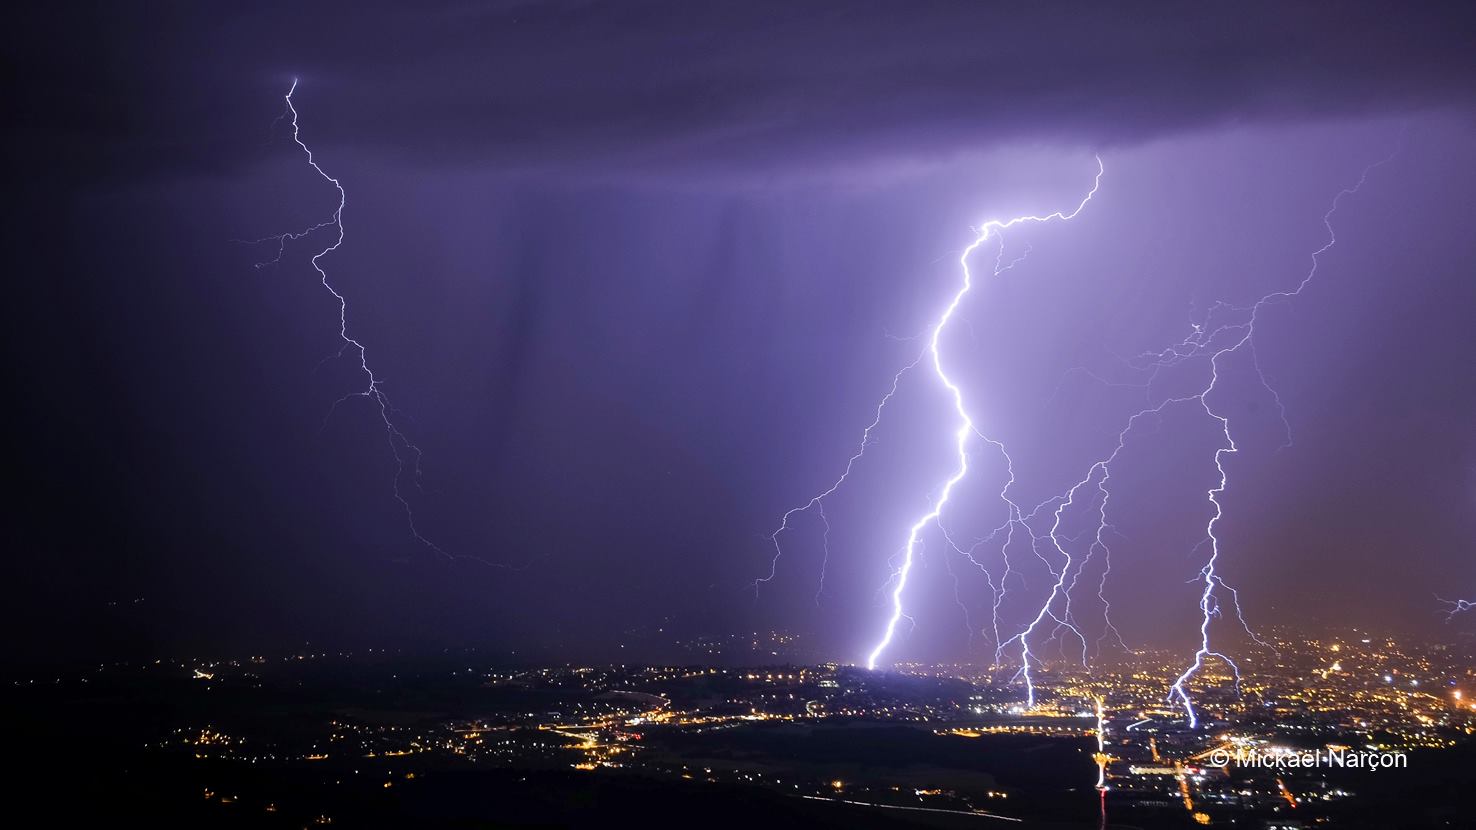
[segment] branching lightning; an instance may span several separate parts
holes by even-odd
[[[334,403],[325,417],[325,424],[342,403],[359,397],[372,402],[382,423],[386,440],[395,463],[391,492],[403,511],[411,536],[423,546],[448,559],[470,559],[490,565],[497,565],[478,558],[452,554],[423,535],[418,528],[411,504],[402,491],[402,482],[408,475],[416,486],[420,486],[422,451],[400,429],[394,418],[395,411],[383,389],[382,381],[370,367],[366,348],[362,342],[349,334],[347,299],[334,286],[321,262],[324,257],[338,250],[345,240],[343,214],[346,204],[346,192],[340,181],[323,170],[316,160],[312,150],[301,138],[298,114],[293,98],[299,82],[295,77],[284,99],[285,109],[273,123],[273,127],[285,120],[290,124],[292,140],[302,152],[313,171],[336,189],[338,201],[329,219],[303,229],[254,240],[250,244],[276,243],[275,258],[255,265],[259,268],[280,264],[289,243],[305,239],[321,231],[332,231],[331,241],[312,255],[310,262],[321,283],[338,304],[338,336],[342,342],[338,350],[322,362],[330,362],[352,352],[358,356],[358,370],[364,382],[363,388],[348,393]]]
[[[992,220],[980,226],[977,238],[965,248],[959,259],[963,282],[933,328],[928,347],[935,374],[950,394],[959,423],[955,436],[958,465],[952,475],[945,481],[931,510],[916,520],[909,529],[903,560],[895,573],[891,599],[892,610],[880,639],[867,657],[867,669],[875,669],[879,659],[894,637],[897,625],[904,615],[903,597],[915,559],[922,531],[940,518],[957,484],[965,478],[969,470],[968,460],[970,439],[976,437],[999,448],[1012,471],[1013,464],[1003,446],[978,430],[966,407],[962,389],[951,379],[944,367],[940,343],[944,331],[973,286],[973,276],[968,262],[972,254],[991,237],[1020,224],[1072,219],[1089,203],[1098,190],[1104,169],[1101,159],[1097,157],[1098,169],[1091,188],[1074,209],[1068,213],[1059,211],[1043,216],[1021,216],[1006,220]],[[994,274],[1002,273],[1003,239],[997,259]],[[1011,518],[1019,518],[1019,508],[1010,502]]]
[[[1328,240],[1311,254],[1308,271],[1293,288],[1266,293],[1249,306],[1236,307],[1221,303],[1212,308],[1203,324],[1195,325],[1191,336],[1171,350],[1171,357],[1158,362],[1160,366],[1208,353],[1209,377],[1207,384],[1195,395],[1167,401],[1163,404],[1190,403],[1197,406],[1218,425],[1224,442],[1213,455],[1219,480],[1206,492],[1214,511],[1204,530],[1211,554],[1198,575],[1203,587],[1200,597],[1200,644],[1191,663],[1170,687],[1168,698],[1183,705],[1190,728],[1197,727],[1199,718],[1185,686],[1213,656],[1229,666],[1239,684],[1240,674],[1237,663],[1211,645],[1210,630],[1211,620],[1222,615],[1222,604],[1228,602],[1242,628],[1257,644],[1266,645],[1246,624],[1237,593],[1216,571],[1223,545],[1215,530],[1225,515],[1221,497],[1229,486],[1229,477],[1224,465],[1226,456],[1240,451],[1232,435],[1229,416],[1215,406],[1212,397],[1218,386],[1224,360],[1244,350],[1250,353],[1253,367],[1262,385],[1274,396],[1286,433],[1285,446],[1291,444],[1290,429],[1280,398],[1262,370],[1255,349],[1256,324],[1264,307],[1300,296],[1317,275],[1322,255],[1336,246],[1337,238],[1332,221],[1343,199],[1360,191],[1371,172],[1394,158],[1397,151],[1365,168],[1356,183],[1337,192],[1322,219]],[[1210,316],[1222,309],[1244,315],[1240,322],[1223,323],[1211,330]]]
[[[983,572],[991,592],[996,666],[1018,659],[1016,678],[1024,681],[1028,706],[1035,706],[1036,690],[1032,671],[1044,662],[1040,649],[1054,641],[1079,645],[1081,663],[1087,664],[1090,650],[1106,643],[1129,650],[1112,621],[1106,585],[1112,570],[1110,537],[1117,533],[1110,520],[1112,470],[1136,428],[1181,407],[1198,413],[1215,425],[1220,440],[1213,454],[1216,479],[1205,495],[1212,511],[1195,552],[1207,549],[1208,555],[1193,581],[1199,584],[1199,645],[1186,669],[1169,685],[1168,699],[1182,706],[1191,729],[1200,723],[1187,686],[1212,658],[1223,662],[1240,682],[1239,666],[1211,641],[1212,622],[1231,610],[1238,625],[1253,642],[1270,649],[1246,621],[1237,591],[1221,574],[1223,495],[1231,483],[1226,457],[1241,451],[1232,433],[1231,418],[1219,399],[1223,369],[1237,355],[1246,361],[1274,403],[1283,431],[1282,448],[1292,446],[1292,428],[1281,396],[1264,371],[1256,343],[1257,324],[1267,306],[1297,298],[1316,278],[1321,259],[1337,242],[1332,220],[1344,199],[1360,191],[1371,173],[1397,155],[1398,151],[1364,169],[1355,184],[1338,191],[1322,218],[1327,241],[1310,255],[1310,267],[1291,288],[1272,291],[1243,306],[1220,301],[1209,308],[1184,339],[1160,351],[1145,354],[1129,365],[1147,377],[1142,383],[1111,383],[1092,374],[1100,382],[1143,389],[1145,407],[1128,417],[1109,453],[1089,465],[1081,479],[1027,512],[1009,496],[1015,481],[1015,465],[1004,445],[982,433],[968,410],[965,393],[948,371],[941,346],[944,333],[974,285],[970,260],[986,242],[997,242],[993,276],[1017,266],[1024,254],[1006,264],[1003,231],[1020,224],[1073,219],[1096,195],[1104,170],[1101,159],[1091,188],[1073,210],[985,223],[959,258],[962,282],[934,323],[924,353],[897,375],[841,476],[819,495],[784,514],[779,528],[769,537],[775,548],[769,574],[754,585],[773,579],[781,551],[779,535],[790,529],[793,517],[818,506],[844,483],[863,454],[887,404],[896,393],[901,376],[925,359],[952,401],[957,426],[952,437],[958,462],[939,488],[930,509],[909,525],[906,541],[889,582],[889,611],[880,637],[865,658],[867,667],[874,670],[898,633],[909,579],[927,529],[935,525],[951,549]],[[1004,522],[968,548],[956,541],[941,521],[957,486],[968,476],[975,438],[1000,452],[1008,477],[998,496],[1008,510]],[[1051,575],[1050,590],[1024,626],[1005,636],[1001,631],[1000,610],[1015,571],[1009,552],[1017,542],[1025,544]],[[1072,610],[1072,598],[1088,565],[1099,556],[1101,572],[1094,589],[1103,615],[1102,633],[1090,644]],[[1163,371],[1193,361],[1205,365],[1204,383],[1190,393],[1156,399],[1154,385]],[[1063,535],[1065,517],[1086,509],[1094,520],[1084,552],[1073,553],[1078,538]],[[998,579],[973,553],[999,537],[1004,573]],[[1476,607],[1476,601],[1442,600],[1452,616]],[[974,631],[954,573],[955,593],[972,637]]]
[[[840,476],[826,489],[803,504],[789,510],[782,516],[780,525],[767,537],[774,548],[769,574],[754,581],[753,586],[756,592],[760,585],[771,581],[776,577],[779,560],[783,554],[780,536],[791,529],[791,520],[813,508],[819,510],[826,531],[825,561],[828,565],[829,554],[828,541],[829,523],[823,516],[823,501],[840,489],[873,441],[873,433],[880,423],[887,405],[897,392],[903,376],[921,362],[922,354],[896,372],[888,390],[876,406],[872,421],[864,428],[857,450],[848,460]],[[822,564],[821,583],[816,595],[817,602],[823,592],[824,568]]]
[[[1476,608],[1476,600],[1457,599],[1453,600],[1447,600],[1436,596],[1437,600],[1447,609],[1446,614],[1447,620],[1453,619],[1457,615]]]
[[[1332,220],[1343,199],[1360,191],[1371,171],[1393,159],[1393,154],[1366,167],[1355,184],[1338,192],[1322,218],[1328,240],[1311,254],[1310,268],[1293,288],[1269,292],[1248,305],[1237,306],[1222,302],[1213,305],[1185,339],[1156,353],[1145,355],[1138,367],[1149,373],[1146,382],[1138,385],[1149,395],[1161,370],[1195,359],[1205,360],[1208,370],[1204,385],[1192,394],[1166,398],[1131,415],[1109,454],[1089,467],[1087,473],[1057,501],[1056,519],[1047,535],[1053,546],[1065,556],[1057,534],[1062,513],[1073,504],[1079,490],[1095,481],[1101,496],[1094,545],[1110,556],[1102,534],[1110,528],[1106,514],[1110,492],[1107,486],[1113,464],[1125,447],[1128,437],[1143,419],[1160,416],[1172,407],[1188,406],[1199,410],[1217,426],[1222,442],[1213,455],[1218,480],[1205,494],[1213,510],[1197,550],[1208,547],[1210,554],[1195,580],[1202,585],[1198,605],[1200,610],[1199,645],[1189,666],[1170,685],[1169,699],[1183,706],[1191,729],[1199,724],[1186,684],[1214,657],[1228,666],[1239,684],[1239,666],[1227,655],[1211,645],[1210,625],[1228,607],[1247,636],[1259,645],[1270,648],[1246,622],[1237,591],[1217,571],[1223,543],[1216,532],[1225,512],[1220,498],[1230,484],[1224,457],[1240,451],[1231,433],[1230,419],[1214,402],[1225,361],[1238,353],[1248,353],[1257,378],[1274,400],[1284,431],[1283,447],[1292,446],[1292,431],[1280,396],[1264,374],[1255,345],[1256,325],[1265,306],[1298,297],[1316,277],[1321,257],[1337,243]],[[999,647],[1019,642],[1022,677],[1026,683],[1028,704],[1034,705],[1030,639],[1048,617],[1062,624],[1052,610],[1058,596],[1054,589],[1036,617],[1019,634]],[[1105,571],[1097,593],[1105,608],[1111,610],[1105,595]],[[1105,634],[1117,635],[1109,617]],[[1063,587],[1065,577],[1057,577],[1056,589]],[[1070,587],[1066,586],[1062,602],[1066,603]]]
[[[1027,215],[1004,220],[992,220],[981,225],[973,242],[965,248],[958,260],[962,271],[961,284],[934,324],[924,354],[903,368],[894,378],[890,389],[877,406],[873,420],[864,430],[859,448],[849,459],[842,473],[827,489],[784,514],[779,527],[769,537],[775,549],[769,574],[755,581],[755,587],[774,578],[782,551],[779,536],[791,528],[791,520],[797,515],[819,505],[843,485],[864,453],[887,404],[896,393],[902,376],[925,359],[929,361],[936,377],[951,396],[958,423],[953,439],[959,462],[953,473],[944,481],[931,509],[911,525],[899,564],[894,571],[889,599],[891,609],[881,637],[867,657],[867,666],[873,670],[895,635],[899,622],[905,618],[903,599],[911,571],[918,557],[922,531],[937,522],[948,503],[955,487],[966,477],[969,469],[969,445],[975,437],[997,448],[1004,458],[1011,475],[1001,495],[1010,508],[1009,518],[999,531],[1013,534],[1015,527],[1024,521],[1018,506],[1008,498],[1009,483],[1013,483],[1013,464],[1003,444],[984,435],[976,426],[966,407],[964,393],[945,369],[941,345],[942,336],[974,284],[969,262],[972,255],[989,240],[996,239],[1000,242],[992,274],[998,275],[1012,268],[1024,258],[1023,254],[1007,264],[1004,260],[1003,232],[1018,225],[1071,219],[1083,210],[1097,192],[1104,169],[1099,157],[1092,188],[1070,212],[1059,211],[1041,216]],[[995,608],[997,612],[1000,593],[996,592]],[[950,540],[954,550],[963,551]],[[1067,568],[1060,572],[1063,581]]]

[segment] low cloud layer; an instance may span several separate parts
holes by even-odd
[[[646,0],[641,2],[461,3],[427,10],[386,3],[254,4],[245,12],[202,6],[109,6],[61,19],[36,16],[14,28],[9,61],[24,80],[11,135],[28,154],[60,156],[87,176],[210,171],[249,161],[292,75],[302,76],[315,141],[324,146],[354,145],[429,166],[467,164],[514,168],[776,168],[961,151],[1004,141],[1045,141],[1100,147],[1231,122],[1281,121],[1470,106],[1476,75],[1471,26],[1452,5],[1395,3],[1107,4],[1056,5],[942,2],[701,3]],[[102,139],[107,150],[74,153]]]

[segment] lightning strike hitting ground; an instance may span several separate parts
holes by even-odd
[[[1091,189],[1070,213],[1059,211],[1042,216],[1021,216],[1006,220],[992,220],[980,226],[976,237],[958,259],[963,274],[961,286],[944,309],[933,327],[925,353],[897,373],[889,390],[878,405],[872,422],[864,429],[859,449],[848,461],[841,475],[825,490],[805,503],[786,512],[779,527],[769,537],[775,549],[769,574],[755,581],[755,587],[774,578],[782,551],[778,536],[789,529],[793,517],[819,505],[845,482],[870,442],[872,432],[879,423],[885,406],[896,393],[902,376],[925,358],[929,358],[935,375],[951,395],[959,425],[954,437],[959,466],[943,484],[933,508],[911,525],[900,563],[893,576],[890,597],[891,611],[880,640],[867,656],[867,667],[873,669],[896,633],[897,624],[905,617],[902,599],[907,585],[907,580],[917,556],[922,530],[937,521],[948,502],[954,488],[968,473],[969,442],[975,437],[998,448],[1004,457],[1013,482],[1013,464],[1002,444],[989,438],[978,430],[965,405],[963,391],[946,372],[940,347],[941,337],[974,283],[968,260],[987,241],[998,238],[1001,242],[992,273],[997,275],[1014,267],[1024,256],[1004,264],[1003,231],[1021,224],[1071,219],[1080,212],[1097,192],[1104,170],[1101,160],[1097,158],[1097,170]],[[1008,525],[1012,534],[1016,523],[1023,520],[1018,507],[1002,492],[1010,510]]]
[[[1391,160],[1396,153],[1365,168],[1356,184],[1339,192],[1322,219],[1329,240],[1312,254],[1310,269],[1292,290],[1270,292],[1246,307],[1220,302],[1210,308],[1203,322],[1191,324],[1189,337],[1159,352],[1145,355],[1148,378],[1143,384],[1108,384],[1138,386],[1149,396],[1160,371],[1193,359],[1206,359],[1208,370],[1205,386],[1192,395],[1167,398],[1130,416],[1110,454],[1097,462],[1064,495],[1045,501],[1036,511],[1054,503],[1056,520],[1044,537],[1071,564],[1058,535],[1061,515],[1075,503],[1078,491],[1094,482],[1101,496],[1098,502],[1096,536],[1077,572],[1097,549],[1103,552],[1106,566],[1096,593],[1105,611],[1106,630],[1098,642],[1110,635],[1126,649],[1110,620],[1110,605],[1105,596],[1105,582],[1110,569],[1110,552],[1103,535],[1111,529],[1107,516],[1110,472],[1131,433],[1142,419],[1159,416],[1171,407],[1186,405],[1199,409],[1216,424],[1224,442],[1213,454],[1219,481],[1206,493],[1213,511],[1198,549],[1208,546],[1211,554],[1195,580],[1203,583],[1198,606],[1201,610],[1200,643],[1191,665],[1171,685],[1168,699],[1182,704],[1192,729],[1199,721],[1185,686],[1211,656],[1227,664],[1239,683],[1239,668],[1230,657],[1210,646],[1210,624],[1228,604],[1241,628],[1257,644],[1271,649],[1246,623],[1237,592],[1217,571],[1221,543],[1216,531],[1224,510],[1219,498],[1229,484],[1224,464],[1225,456],[1239,451],[1231,435],[1229,417],[1216,408],[1211,398],[1218,386],[1223,360],[1243,351],[1248,353],[1257,378],[1275,402],[1284,431],[1283,449],[1292,445],[1291,427],[1279,394],[1263,373],[1255,346],[1255,326],[1265,305],[1297,297],[1316,276],[1320,257],[1337,242],[1331,221],[1342,199],[1359,191],[1371,171]],[[1006,646],[1019,643],[1021,667],[1016,677],[1023,677],[1027,691],[1027,705],[1034,706],[1031,639],[1048,618],[1054,622],[1051,639],[1064,628],[1080,637],[1080,632],[1070,624],[1070,593],[1076,583],[1075,577],[1067,584],[1064,567],[1036,617],[1017,635],[1000,643],[995,656],[998,663]],[[1214,322],[1225,315],[1240,315],[1235,322]]]
[[[951,379],[944,368],[940,344],[941,336],[962,302],[972,289],[973,277],[968,263],[971,256],[987,239],[1019,224],[1070,220],[1082,211],[1097,192],[1105,167],[1097,157],[1098,169],[1091,188],[1070,213],[1059,211],[1043,216],[1021,216],[1006,220],[992,220],[980,226],[978,236],[963,252],[959,259],[963,277],[961,287],[943,311],[933,330],[929,343],[929,351],[935,374],[950,393],[960,423],[954,437],[959,463],[951,477],[946,480],[932,509],[916,520],[910,528],[902,562],[895,574],[891,600],[892,611],[880,639],[867,657],[867,669],[875,669],[879,659],[894,637],[897,625],[904,615],[903,597],[922,531],[938,520],[947,504],[954,488],[968,473],[968,444],[973,435],[1003,450],[1003,446],[980,432],[966,408],[962,389]],[[996,259],[995,273],[1001,273],[1002,246],[1001,253]],[[1012,506],[1013,515],[1018,516],[1018,509]],[[1065,575],[1067,566],[1060,572]]]
[[[421,481],[421,449],[409,440],[396,424],[393,416],[394,410],[382,388],[382,382],[369,366],[365,345],[348,333],[346,297],[334,287],[320,261],[344,243],[343,213],[346,203],[346,192],[339,180],[329,175],[319,166],[311,149],[301,138],[298,116],[293,100],[299,81],[295,78],[284,98],[285,110],[273,123],[273,127],[285,119],[290,123],[292,140],[301,150],[313,171],[337,190],[338,201],[330,219],[302,230],[254,240],[252,244],[272,242],[278,246],[275,259],[256,264],[258,268],[279,264],[285,254],[288,243],[306,238],[317,232],[332,229],[332,242],[314,253],[310,262],[321,283],[338,304],[338,334],[342,343],[337,353],[326,358],[324,362],[335,360],[350,352],[356,353],[364,385],[361,389],[348,393],[333,404],[325,418],[325,424],[341,404],[353,398],[363,398],[372,402],[383,425],[385,436],[396,466],[392,482],[392,494],[403,510],[411,536],[427,548],[448,559],[470,559],[490,565],[497,565],[478,558],[451,554],[420,533],[417,527],[412,506],[400,488],[408,472],[417,487]]]
[[[1201,613],[1200,644],[1192,662],[1170,687],[1168,699],[1178,701],[1184,709],[1191,729],[1198,726],[1198,717],[1185,685],[1203,668],[1209,657],[1219,659],[1231,669],[1238,685],[1240,677],[1239,668],[1233,660],[1211,646],[1210,627],[1212,619],[1222,616],[1222,599],[1226,594],[1241,626],[1258,644],[1265,645],[1246,624],[1236,591],[1217,572],[1222,543],[1215,531],[1225,512],[1220,498],[1229,486],[1228,474],[1224,466],[1225,456],[1240,452],[1232,436],[1229,416],[1215,407],[1211,397],[1218,387],[1223,360],[1244,350],[1250,353],[1253,366],[1263,386],[1271,392],[1280,407],[1280,398],[1266,378],[1255,355],[1254,337],[1260,313],[1269,304],[1297,298],[1317,275],[1321,256],[1336,245],[1337,239],[1332,220],[1343,199],[1356,193],[1362,188],[1371,172],[1391,160],[1398,152],[1397,148],[1391,155],[1366,167],[1355,184],[1338,191],[1322,220],[1327,233],[1327,241],[1312,254],[1309,269],[1293,289],[1270,292],[1248,306],[1236,307],[1221,303],[1213,308],[1203,324],[1197,325],[1189,338],[1172,348],[1167,361],[1174,363],[1208,353],[1209,381],[1196,395],[1167,401],[1163,404],[1193,403],[1218,424],[1224,442],[1213,454],[1219,481],[1206,492],[1214,511],[1204,533],[1211,552],[1199,575],[1203,588],[1198,602]],[[1242,322],[1222,324],[1213,330],[1208,329],[1210,317],[1219,309],[1245,314]],[[1227,335],[1228,345],[1218,345],[1221,335]],[[1289,427],[1283,408],[1281,412],[1283,425]],[[1291,441],[1288,430],[1285,446]]]
[[[1200,644],[1189,666],[1170,685],[1168,699],[1182,706],[1192,729],[1199,721],[1186,686],[1212,657],[1226,664],[1240,683],[1237,663],[1211,645],[1211,623],[1229,608],[1243,631],[1254,643],[1270,648],[1247,624],[1237,592],[1218,571],[1223,546],[1218,531],[1225,512],[1220,498],[1230,485],[1225,456],[1239,452],[1227,413],[1216,402],[1223,367],[1234,356],[1243,354],[1276,407],[1284,432],[1282,448],[1292,446],[1292,431],[1282,398],[1263,370],[1255,342],[1256,326],[1265,307],[1298,297],[1316,277],[1321,257],[1337,243],[1332,220],[1343,199],[1360,191],[1372,171],[1396,157],[1397,151],[1365,168],[1356,183],[1337,193],[1323,218],[1328,240],[1312,254],[1310,268],[1293,288],[1269,292],[1248,305],[1214,304],[1183,340],[1158,352],[1143,355],[1132,367],[1148,374],[1144,383],[1109,384],[1142,387],[1149,404],[1129,417],[1109,454],[1090,465],[1081,479],[1027,513],[1008,496],[1016,470],[1004,445],[983,434],[968,413],[963,391],[946,371],[940,345],[943,332],[974,285],[969,260],[987,240],[999,240],[994,276],[1017,265],[1023,256],[1005,265],[1002,231],[1021,223],[1071,219],[1085,208],[1097,191],[1104,170],[1100,159],[1092,188],[1072,211],[986,223],[960,257],[962,284],[933,326],[924,355],[899,372],[841,476],[824,492],[784,514],[780,527],[769,537],[776,550],[769,575],[754,583],[773,580],[781,550],[778,539],[796,515],[818,506],[844,483],[862,456],[889,400],[896,394],[901,375],[928,357],[935,375],[952,398],[958,425],[953,437],[958,463],[941,487],[932,508],[912,524],[891,580],[890,612],[879,640],[867,656],[866,667],[875,669],[905,616],[903,600],[925,529],[936,524],[951,548],[983,571],[993,595],[995,662],[1003,665],[1007,650],[1018,645],[1019,677],[1025,681],[1028,707],[1036,704],[1032,668],[1041,663],[1036,638],[1048,634],[1046,644],[1065,635],[1080,643],[1081,661],[1086,665],[1090,646],[1074,618],[1070,599],[1088,563],[1100,554],[1103,567],[1094,592],[1102,607],[1104,628],[1095,645],[1109,640],[1128,650],[1113,623],[1105,586],[1111,571],[1109,504],[1112,468],[1138,424],[1177,407],[1190,406],[1214,422],[1222,440],[1212,455],[1218,480],[1206,493],[1212,512],[1197,550],[1208,547],[1209,555],[1194,581],[1199,582]],[[970,445],[975,437],[999,450],[1009,476],[999,496],[1009,509],[1005,522],[967,549],[958,544],[939,521],[955,488],[970,470]],[[1018,530],[1028,537],[1031,550],[1053,577],[1050,591],[1029,623],[1008,638],[1000,636],[999,610],[1012,572],[1008,552]],[[1151,401],[1153,385],[1163,370],[1194,360],[1205,361],[1205,384],[1193,393]],[[1074,509],[1094,509],[1096,523],[1084,555],[1071,554],[1072,539],[1061,536],[1063,518]],[[998,580],[972,553],[1001,534],[1006,537],[1001,549],[1006,574]],[[1470,600],[1443,601],[1453,615],[1476,607]],[[1038,531],[1031,524],[1049,509],[1050,526]],[[1056,561],[1047,558],[1036,545],[1043,542]]]

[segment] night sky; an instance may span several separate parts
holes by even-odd
[[[1222,402],[1241,452],[1227,462],[1222,569],[1254,624],[1357,623],[1430,632],[1448,625],[1435,596],[1476,598],[1476,123],[1476,27],[1451,4],[1266,4],[704,3],[467,2],[420,10],[380,3],[251,4],[236,11],[143,4],[18,13],[3,48],[13,87],[6,117],[10,478],[5,622],[14,660],[282,649],[299,643],[427,649],[471,645],[563,658],[654,654],[676,637],[772,629],[799,631],[824,657],[861,660],[883,623],[888,562],[949,471],[953,423],[946,394],[926,370],[907,373],[852,480],[825,505],[831,551],[819,600],[822,526],[817,515],[797,517],[771,583],[769,535],[783,514],[833,483],[898,370],[914,358],[961,277],[956,259],[984,220],[1074,207],[1103,161],[1101,191],[1076,219],[1008,236],[1031,254],[1009,274],[978,282],[942,342],[977,421],[1012,449],[1018,501],[1034,505],[1080,477],[1144,401],[1130,358],[1182,339],[1217,299],[1239,304],[1300,281],[1328,235],[1321,221],[1336,194],[1385,157],[1333,218],[1338,240],[1301,296],[1268,307],[1257,331],[1257,357],[1284,405],[1293,440],[1285,447],[1276,402],[1240,361],[1227,375]],[[1126,641],[1192,650],[1216,434],[1186,411],[1136,431],[1115,475],[1112,602]],[[308,264],[332,233],[290,243],[277,267],[252,268],[275,251],[239,243],[328,220],[338,194],[311,170],[278,116],[294,76],[302,137],[347,191],[343,246],[320,261],[348,302],[348,321],[424,459],[423,492],[402,481],[423,534],[460,558],[448,560],[415,541],[393,496],[394,459],[369,401],[332,402],[363,384],[353,359],[337,359],[337,307]],[[895,657],[975,657],[941,539],[928,537]],[[1003,466],[983,450],[944,519],[969,538],[998,522]],[[988,594],[952,557],[960,596],[977,622]]]

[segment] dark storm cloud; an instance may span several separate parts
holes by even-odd
[[[225,13],[213,5],[116,5],[12,27],[11,62],[26,81],[13,109],[27,152],[65,154],[70,170],[135,174],[160,169],[200,170],[241,163],[264,138],[263,119],[294,74],[303,77],[317,143],[369,147],[427,164],[482,163],[511,167],[805,166],[891,155],[897,145],[918,156],[977,147],[1008,139],[1053,140],[1100,146],[1229,122],[1469,106],[1476,76],[1471,24],[1452,6],[1433,3],[1278,3],[1073,4],[922,2],[646,2],[464,3],[425,9],[382,3],[255,4]]]

